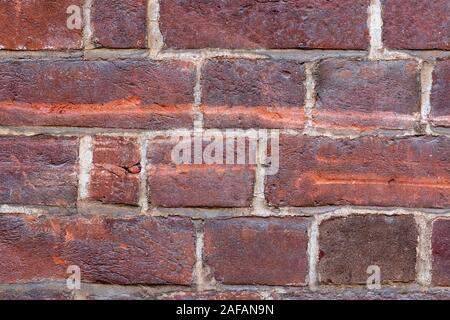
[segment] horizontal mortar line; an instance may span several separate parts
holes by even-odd
[[[394,207],[356,206],[325,206],[321,207],[282,207],[278,208],[268,207],[272,215],[259,215],[257,211],[253,208],[182,208],[164,208],[160,207],[150,209],[141,215],[160,217],[175,216],[179,216],[195,218],[222,217],[234,217],[238,216],[251,217],[263,217],[316,216],[341,216],[350,214],[367,215],[414,215],[418,214],[429,215],[429,218],[450,217],[450,208],[439,209],[435,208],[416,208]],[[65,213],[61,216],[72,216],[79,213],[84,216],[109,215],[102,212],[91,213],[86,214],[89,210],[96,211],[115,212],[130,211],[130,217],[139,216],[139,207],[135,206],[111,205],[85,202],[77,209],[76,207],[66,208],[51,206],[18,205],[10,204],[0,204],[0,214],[16,213],[41,214],[45,214],[56,215],[57,210],[61,210]],[[119,216],[128,216],[124,213]]]
[[[21,127],[15,126],[0,126],[0,136],[14,135],[19,136],[29,136],[46,134],[46,135],[70,137],[80,137],[88,135],[123,136],[139,137],[144,135],[149,139],[159,135],[164,136],[172,136],[172,137],[194,133],[194,128],[187,128],[156,130],[134,129],[124,129],[89,127],[61,127],[39,126],[25,126]],[[253,129],[231,128],[203,128],[202,133],[220,134],[224,134],[228,131],[234,131],[230,134],[237,136],[247,136],[250,130],[274,130],[278,130],[280,134],[291,135],[300,135],[314,137],[326,137],[338,139],[354,139],[362,137],[390,137],[397,138],[417,136],[449,136],[450,132],[442,131],[433,131],[430,133],[422,133],[406,130],[402,131],[398,130],[390,131],[374,131],[354,133],[343,133],[332,131],[320,130],[288,129],[277,129],[261,128]]]

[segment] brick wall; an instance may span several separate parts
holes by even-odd
[[[18,1],[0,0],[0,299],[8,299],[354,299],[450,299],[450,4],[450,0],[291,0],[281,1],[225,0],[65,0]],[[259,152],[255,162],[227,164],[196,162],[191,164],[171,162],[176,137],[229,132],[246,140],[250,131],[270,129],[279,134],[278,171],[267,175],[270,153]],[[66,287],[69,265],[81,268],[81,290]],[[380,288],[366,288],[371,266],[381,270]],[[208,141],[200,140],[200,151],[207,149]],[[217,159],[228,159],[227,151]]]

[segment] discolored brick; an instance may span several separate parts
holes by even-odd
[[[319,127],[334,131],[344,129],[363,131],[379,129],[411,129],[419,119],[421,102],[421,90],[419,70],[417,62],[404,60],[388,61],[367,61],[336,59],[330,59],[319,63],[315,76],[316,80],[317,102],[313,112],[314,123]]]
[[[437,62],[433,75],[433,83],[431,95],[431,105],[430,120],[434,125],[439,126],[450,127],[450,59],[446,59]]]
[[[384,43],[388,48],[403,49],[435,49],[450,50],[450,14],[450,2],[447,0],[436,0],[432,1],[424,0],[411,0],[407,1],[399,0],[381,0],[383,11],[383,37]]]
[[[69,29],[67,22],[71,15],[68,11],[69,6],[75,6],[81,10],[84,0],[58,0],[22,1],[0,0],[0,49],[13,50],[58,50],[81,49],[83,45],[82,32],[82,24],[80,29]],[[81,15],[77,17],[83,19]]]
[[[308,237],[308,221],[304,218],[236,218],[224,220],[210,220],[206,222],[204,239],[205,247],[205,262],[211,269],[216,280],[225,284],[291,285],[305,285],[308,269],[308,259],[307,255]]]
[[[146,43],[147,39],[146,34],[147,0],[93,0],[92,5],[92,17],[91,17],[93,33],[93,40],[94,44],[101,47],[114,48],[146,48]]]
[[[112,137],[104,137],[98,136],[94,138],[93,147],[93,166],[91,171],[90,192],[90,198],[96,200],[106,203],[115,204],[122,204],[137,205],[139,200],[139,174],[141,170],[140,161],[140,149],[136,138]]]
[[[448,160],[450,156],[450,140],[446,137],[409,137],[401,138],[379,137],[364,137],[356,139],[340,139],[287,135],[281,135],[280,140],[280,169],[277,174],[266,178],[266,196],[270,204],[281,207],[292,206],[358,205],[363,206],[445,208],[450,206],[450,177],[448,169]]]
[[[35,136],[31,137],[19,136],[1,136],[0,141],[0,204],[37,205],[71,207],[75,205],[77,198],[77,176],[78,140],[74,138],[68,138],[45,136]]]
[[[226,151],[223,152],[223,158],[219,164],[215,163],[207,164],[203,160],[201,164],[195,164],[193,144],[191,149],[192,159],[187,163],[176,164],[172,158],[172,151],[179,142],[184,143],[181,137],[174,138],[161,136],[152,140],[148,148],[148,156],[149,162],[148,175],[149,197],[151,205],[159,207],[249,207],[252,203],[255,175],[255,165],[249,164],[226,164]],[[208,145],[206,138],[205,141],[201,140],[202,148]]]
[[[285,60],[276,61],[272,60],[261,60],[227,59],[220,58],[207,62],[203,69],[202,82],[202,108],[205,126],[209,128],[301,128],[305,125],[304,105],[306,90],[304,85],[305,77],[303,64],[298,62]]]
[[[80,266],[82,282],[89,282],[127,285],[150,284],[176,284],[187,285],[191,283],[193,266],[195,262],[195,237],[192,223],[188,219],[178,218],[156,218],[146,217],[124,218],[112,218],[100,216],[88,218],[76,217],[48,217],[1,215],[0,220],[0,251],[2,258],[0,262],[0,283],[23,283],[36,281],[66,279],[66,270],[70,265]]]
[[[0,125],[19,126],[56,126],[140,129],[158,130],[185,127],[192,127],[192,112],[194,80],[194,66],[189,62],[136,60],[100,61],[47,60],[29,61],[16,61],[8,60],[0,62]]]
[[[432,282],[434,286],[438,286],[447,287],[450,285],[450,220],[446,219],[439,219],[433,222],[432,241]]]
[[[351,216],[340,218],[332,218],[321,223],[319,227],[319,255],[318,270],[320,284],[366,284],[367,280],[372,273],[368,274],[367,270],[369,266],[378,266],[381,271],[381,283],[404,282],[410,282],[415,281],[416,250],[418,235],[416,224],[413,216]]]
[[[340,49],[366,49],[369,45],[367,24],[369,0],[341,0],[337,1],[313,0],[262,1],[254,0],[221,0],[217,1],[203,0],[165,0],[160,3],[160,27],[167,48],[174,49],[220,48],[239,49],[269,48],[274,49],[303,48]]]

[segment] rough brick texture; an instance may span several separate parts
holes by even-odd
[[[1,215],[0,220],[0,243],[1,261],[0,282],[7,283],[33,282],[48,279],[66,279],[68,266],[75,265],[80,266],[82,280],[88,282],[110,283],[127,285],[136,284],[190,284],[192,280],[192,271],[195,260],[194,255],[194,233],[192,223],[186,219],[178,218],[159,218],[143,217],[126,219],[101,217],[89,218],[62,218],[58,217],[40,218],[33,216],[23,216]]]
[[[71,15],[66,13],[69,6],[74,5],[80,8],[84,2],[83,0],[58,0],[22,1],[0,0],[0,49],[15,50],[51,50],[74,49],[81,49],[83,44],[82,35],[82,29],[69,29],[67,26],[67,20]]]
[[[135,60],[101,61],[72,61],[68,60],[46,61],[7,61],[0,61],[0,125],[70,126],[145,129],[156,130],[192,126],[192,112],[194,77],[194,66],[186,62]]]
[[[450,0],[4,0],[0,0],[0,299],[166,299],[170,300],[291,299],[450,299]],[[80,266],[82,285],[76,291],[67,285],[67,266]],[[381,287],[378,291],[365,285],[373,274],[366,270],[375,264],[381,268]]]
[[[373,129],[405,129],[412,128],[415,121],[417,121],[420,113],[421,91],[418,64],[413,61],[378,61],[374,62],[336,59],[322,61],[317,68],[316,76],[317,103],[313,114],[314,120],[319,127],[324,127],[332,130],[348,128],[363,131]]]
[[[0,203],[5,204],[58,206],[66,207],[75,205],[77,198],[77,175],[78,141],[74,138],[58,138],[47,136],[26,137],[22,136],[1,136],[0,141]]]
[[[194,160],[194,139],[188,146],[192,151],[191,160],[187,163],[175,164],[172,158],[172,151],[177,144],[191,137],[177,137],[173,138],[163,137],[158,137],[150,142],[148,149],[148,157],[149,161],[148,180],[150,199],[150,204],[157,207],[249,207],[252,203],[255,174],[255,165],[196,164]],[[201,140],[202,152],[210,142]],[[226,160],[225,142],[223,148],[223,164]]]
[[[305,122],[304,105],[306,89],[304,85],[305,77],[303,64],[297,62],[284,60],[280,61],[229,59],[210,60],[205,66],[202,78],[202,110],[204,114],[205,127],[222,128],[302,128]]]
[[[315,138],[303,136],[281,136],[280,141],[280,170],[276,175],[268,177],[266,183],[266,194],[270,203],[276,206],[299,206],[354,205],[368,206],[445,208],[450,206],[450,198],[448,162],[450,158],[450,140],[445,137],[416,137],[397,139],[385,137],[365,137],[353,140],[319,137]]]
[[[433,285],[446,287],[450,286],[450,219],[438,219],[433,223],[432,244],[432,281]]]
[[[137,139],[132,138],[112,137],[96,137],[94,141],[93,152],[93,167],[91,171],[90,194],[91,198],[105,203],[137,205],[139,198],[139,175],[141,170],[140,159],[140,150]]]
[[[146,41],[146,19],[147,9],[146,0],[94,0],[92,4],[92,23],[94,42],[96,46],[111,48],[144,48],[147,46]]]
[[[318,269],[320,282],[324,284],[366,284],[368,276],[367,267],[376,265],[381,269],[381,283],[398,282],[411,282],[415,280],[415,270],[416,250],[418,233],[413,216],[351,216],[343,218],[335,218],[322,222],[319,228],[320,235],[319,242],[320,251]]]
[[[381,0],[383,8],[384,30],[383,38],[386,46],[390,48],[415,49],[437,49],[450,50],[450,16],[448,13],[450,10],[450,2],[447,0],[436,0],[432,1],[424,0],[411,0],[407,1],[399,0]]]
[[[263,1],[251,0],[221,0],[217,1],[201,0],[166,0],[161,2],[161,30],[165,40],[166,47],[179,49],[186,48],[317,48],[364,49],[368,47],[367,11],[369,0],[343,0],[337,1],[315,0]]]
[[[433,77],[433,84],[431,96],[431,119],[432,123],[439,126],[443,126],[450,127],[450,59],[437,62],[434,72]]]
[[[271,218],[267,219],[261,218],[238,218],[227,220],[211,220],[206,222],[204,239],[205,243],[205,263],[212,269],[215,279],[225,284],[249,284],[272,285],[300,285],[305,284],[308,267],[307,249],[308,241],[307,229],[309,224],[305,218],[287,218],[283,219]]]

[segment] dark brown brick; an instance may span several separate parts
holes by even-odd
[[[193,226],[189,220],[181,218],[156,218],[146,217],[124,218],[112,218],[99,216],[90,218],[75,217],[71,218],[54,217],[50,218],[31,216],[23,216],[1,215],[0,220],[0,251],[2,258],[0,262],[0,283],[20,283],[47,280],[67,279],[66,269],[73,264],[81,268],[81,278],[83,282],[93,282],[128,285],[147,284],[190,284],[192,280],[192,272],[195,261],[195,236]]]
[[[0,203],[5,204],[61,206],[66,207],[75,205],[77,198],[77,176],[78,140],[74,138],[67,138],[44,136],[27,137],[21,136],[2,136],[0,140]]]
[[[446,287],[450,286],[450,219],[439,219],[433,222],[432,245],[432,281],[433,285]]]
[[[137,205],[139,198],[139,174],[141,170],[140,161],[140,149],[136,138],[110,137],[103,137],[99,136],[94,139],[93,146],[93,167],[91,171],[90,192],[90,198],[96,200],[106,203]]]
[[[445,59],[447,60],[438,61],[435,68],[433,76],[433,84],[431,96],[431,121],[434,125],[441,126],[450,127],[450,59]]]
[[[166,47],[171,48],[250,48],[312,48],[335,49],[364,49],[368,47],[367,11],[369,4],[369,0],[342,0],[338,1],[312,0],[263,1],[253,0],[222,0],[218,1],[202,0],[165,0],[160,3],[161,8],[160,24]]]
[[[304,105],[306,90],[304,85],[305,77],[303,64],[294,61],[250,60],[237,59],[235,60],[221,59],[210,60],[205,66],[202,79],[202,110],[204,114],[205,126],[211,128],[302,128],[305,122]]]
[[[448,169],[448,160],[450,156],[450,139],[446,137],[412,137],[406,138],[366,137],[350,140],[319,137],[293,136],[284,135],[280,136],[280,171],[275,175],[266,177],[266,196],[271,204],[277,206],[311,206],[344,205],[418,207],[445,208],[450,206],[450,173]]]
[[[242,301],[251,300],[264,300],[264,296],[261,292],[251,291],[206,291],[202,292],[175,292],[167,294],[163,294],[159,299],[164,300],[217,300],[221,301],[230,300],[244,300]]]
[[[305,284],[308,271],[308,259],[307,255],[308,237],[308,221],[304,218],[237,218],[225,220],[210,220],[205,223],[205,247],[205,263],[212,269],[215,279],[225,284],[249,284],[272,285],[301,285]]]
[[[245,165],[231,164],[225,164],[225,150],[223,164],[195,164],[193,160],[186,164],[175,164],[171,158],[172,150],[181,138],[157,137],[150,142],[148,150],[148,158],[150,163],[148,184],[149,188],[149,198],[152,205],[162,207],[249,207],[252,203],[255,174],[255,166],[250,164]],[[208,145],[205,139],[204,146]],[[194,152],[192,147],[192,157]]]
[[[92,4],[92,16],[93,42],[98,46],[112,48],[146,48],[146,26],[147,0],[94,0]]]
[[[15,50],[50,50],[81,49],[83,44],[82,37],[82,29],[76,29],[70,30],[67,26],[67,21],[70,15],[66,13],[69,6],[75,5],[81,8],[84,2],[83,0],[60,0],[20,1],[0,0],[0,49]]]
[[[401,282],[411,282],[415,280],[416,249],[418,234],[416,224],[413,216],[351,216],[342,218],[335,218],[322,222],[319,228],[319,246],[320,250],[318,263],[319,281],[323,284],[366,284],[368,277],[367,270],[369,266],[375,265],[380,267],[382,283]]]
[[[383,8],[383,18],[384,24],[383,29],[384,33],[383,35],[384,43],[388,48],[405,49],[437,49],[450,50],[450,14],[450,2],[447,0],[436,0],[432,1],[424,0],[411,0],[407,1],[401,0],[381,0]]]
[[[414,123],[418,121],[420,113],[421,92],[419,71],[418,64],[413,61],[375,61],[377,62],[335,59],[320,62],[316,72],[316,80],[317,100],[316,107],[313,112],[314,121],[317,126],[331,130],[348,129],[361,131],[377,129],[408,129],[413,127]]]
[[[192,126],[192,113],[194,78],[194,66],[187,62],[135,60],[101,61],[53,61],[49,60],[35,61],[7,61],[0,62],[0,124],[16,126],[27,125],[54,126],[122,128],[143,129],[166,129]]]

